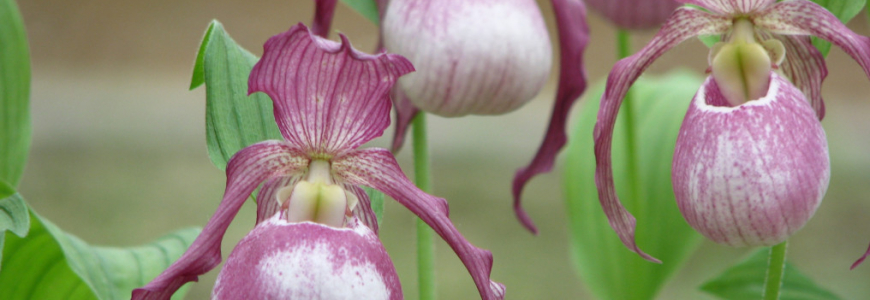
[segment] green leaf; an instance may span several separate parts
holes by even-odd
[[[712,48],[716,43],[721,41],[721,35],[702,35],[697,38],[709,48]]]
[[[728,269],[717,277],[703,284],[700,288],[704,291],[724,299],[761,299],[763,292],[763,287],[768,265],[768,258],[769,248],[763,248],[755,252],[744,261]],[[817,285],[809,278],[802,274],[792,265],[787,262],[786,263],[781,291],[780,300],[837,300],[841,298],[829,291]]]
[[[204,36],[194,68],[191,87],[195,87],[204,83],[206,87],[206,128],[208,153],[212,163],[222,170],[226,168],[227,161],[239,150],[257,142],[272,139],[282,139],[273,115],[271,101],[267,95],[259,92],[247,97],[249,73],[258,59],[252,54],[240,46],[225,32],[220,22],[212,21]]]
[[[376,0],[341,0],[344,4],[351,8],[366,18],[376,25],[379,25],[379,13],[377,5]]]
[[[27,159],[31,138],[31,125],[29,107],[30,79],[30,60],[27,37],[21,16],[14,0],[0,0],[0,181],[4,181],[16,188],[22,174]]]
[[[3,249],[3,267],[0,273],[0,294],[6,299],[103,299],[129,299],[133,289],[144,285],[169,266],[171,262],[179,258],[200,232],[197,228],[183,229],[158,239],[152,243],[137,247],[121,248],[91,246],[75,236],[65,233],[50,222],[31,211],[29,234],[23,238],[6,233],[6,244]],[[173,295],[173,299],[182,299],[187,288]]]
[[[865,5],[866,0],[811,0],[814,2],[825,8],[837,17],[844,25],[857,15]],[[822,39],[816,37],[812,37],[812,44],[817,47],[820,52],[826,57],[829,52],[831,47],[831,43]]]
[[[365,186],[361,188],[363,188],[369,197],[371,203],[371,207],[377,217],[378,225],[381,225],[383,221],[384,203],[384,194],[381,192],[372,188]]]
[[[596,161],[593,151],[593,131],[600,99],[604,86],[600,84],[589,93],[569,139],[565,172],[566,201],[571,233],[572,253],[576,268],[589,290],[599,299],[610,300],[653,299],[664,284],[696,249],[702,237],[685,222],[676,205],[671,182],[671,164],[676,138],[684,115],[693,96],[702,83],[702,78],[687,72],[675,72],[663,77],[641,77],[630,91],[634,96],[631,107],[634,113],[633,127],[636,147],[637,174],[628,174],[627,165],[625,104],[617,120],[613,142],[613,162],[616,190],[626,208],[637,218],[637,242],[642,250],[662,260],[662,264],[649,263],[625,247],[609,224],[599,202],[594,179]]]
[[[7,183],[0,181],[0,249],[3,249],[6,233],[9,231],[20,237],[26,236],[30,226],[30,220],[28,210],[24,199]],[[2,257],[0,257],[0,270],[2,270]]]

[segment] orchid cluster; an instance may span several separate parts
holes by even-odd
[[[448,117],[503,114],[516,110],[535,97],[547,81],[553,58],[544,18],[534,0],[402,0],[378,1],[382,21],[380,54],[371,55],[355,50],[343,34],[340,43],[326,39],[336,1],[317,1],[318,10],[311,30],[301,23],[266,41],[263,55],[250,73],[248,94],[263,92],[272,99],[274,118],[283,139],[258,142],[238,152],[228,161],[226,192],[216,212],[185,254],[154,280],[133,292],[133,299],[168,299],[178,288],[221,263],[221,238],[245,200],[257,190],[257,224],[228,257],[213,290],[212,299],[404,299],[392,261],[378,238],[378,222],[363,186],[377,189],[407,207],[444,239],[468,269],[482,299],[504,299],[505,286],[491,280],[492,254],[469,243],[450,222],[446,200],[425,193],[406,178],[390,150],[357,148],[382,134],[390,123],[390,108],[396,107],[397,122],[392,151],[399,151],[411,119],[421,111]],[[827,74],[823,56],[811,43],[810,36],[822,37],[843,49],[870,75],[870,38],[855,34],[824,8],[805,0],[591,1],[587,3],[623,29],[661,28],[649,44],[633,55],[617,62],[609,75],[597,119],[593,140],[597,163],[595,179],[602,208],[623,244],[648,261],[659,262],[635,244],[635,219],[621,204],[614,187],[611,147],[616,116],[631,84],[661,55],[684,40],[701,35],[719,35],[721,40],[710,49],[708,76],[690,104],[678,136],[672,171],[673,188],[680,211],[693,228],[715,242],[735,246],[767,246],[781,243],[802,227],[813,215],[826,192],[831,172],[825,133],[820,123],[825,114],[820,85]],[[523,188],[533,176],[552,170],[557,155],[567,140],[565,127],[571,107],[587,86],[582,56],[589,40],[585,3],[580,0],[553,0],[561,58],[555,105],[543,141],[530,163],[515,174],[512,188],[515,213],[527,230],[538,231],[520,204]],[[627,14],[624,5],[639,5]]]

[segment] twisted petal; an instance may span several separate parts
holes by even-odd
[[[868,248],[864,254],[857,260],[854,262],[850,268],[850,270],[855,268],[859,265],[869,256],[870,256],[870,246],[868,246]]]
[[[680,5],[677,1],[671,0],[586,0],[585,2],[593,9],[603,15],[609,20],[620,27],[628,29],[644,29],[657,27],[662,24],[667,17]],[[558,8],[553,10],[558,13]]]
[[[753,21],[756,26],[778,34],[789,35],[812,35],[830,42],[841,48],[861,66],[867,76],[870,77],[870,38],[856,34],[843,24],[833,15],[824,8],[812,2],[803,0],[778,2],[759,14]]]
[[[753,12],[766,7],[777,1],[775,0],[675,0],[678,2],[689,4],[693,4],[723,15],[745,14]]]
[[[392,95],[392,99],[396,114],[395,130],[391,148],[392,152],[397,153],[401,148],[404,142],[410,124],[419,112],[419,109],[414,106],[399,86],[395,86]]]
[[[830,168],[827,144],[824,131],[814,111],[806,100],[805,95],[787,80],[775,73],[771,73],[770,87],[766,96],[735,107],[720,106],[727,103],[713,77],[709,77],[696,95],[686,114],[676,144],[672,172],[673,186],[678,206],[689,224],[710,239],[716,242],[733,246],[770,246],[782,242],[802,227],[814,213],[824,196],[830,177]]]
[[[350,192],[357,197],[358,202],[352,213],[361,222],[368,227],[376,234],[378,234],[379,228],[377,217],[372,208],[370,199],[367,193],[361,188],[357,186],[349,184],[344,184],[342,185],[345,190]]]
[[[561,58],[560,75],[558,88],[554,106],[549,125],[543,141],[536,154],[528,166],[518,170],[514,178],[512,187],[515,213],[525,227],[533,233],[537,233],[536,227],[521,205],[521,197],[524,186],[532,177],[538,174],[548,172],[552,169],[556,156],[568,140],[565,131],[568,115],[573,104],[586,88],[587,82],[582,57],[589,39],[589,29],[585,19],[586,10],[582,0],[552,0],[559,34]]]
[[[432,196],[420,190],[405,177],[391,153],[384,149],[366,149],[352,152],[334,159],[333,164],[333,169],[340,178],[349,183],[368,186],[381,191],[393,198],[413,212],[431,227],[447,242],[467,268],[476,284],[483,300],[504,299],[505,286],[491,280],[490,275],[493,260],[490,252],[476,247],[467,241],[454,226],[448,217],[448,208],[446,200]]]
[[[315,4],[316,6],[314,19],[312,23],[311,32],[318,36],[325,38],[328,38],[329,30],[331,26],[337,0],[315,0]]]
[[[390,122],[389,114],[390,104],[388,93],[398,77],[414,70],[410,62],[400,56],[391,54],[370,55],[354,50],[345,36],[341,36],[341,44],[312,35],[304,25],[300,23],[284,33],[272,37],[266,42],[262,59],[254,66],[249,79],[249,93],[262,91],[269,95],[273,101],[275,118],[282,135],[290,144],[307,153],[323,153],[333,155],[353,149],[366,142],[381,135]]]
[[[652,62],[666,51],[682,41],[697,35],[722,33],[728,29],[731,23],[729,19],[719,16],[713,15],[691,7],[680,7],[675,12],[666,22],[662,28],[646,46],[634,55],[621,60],[616,64],[608,77],[606,88],[602,98],[594,133],[596,162],[596,183],[602,207],[611,225],[628,248],[650,261],[659,262],[656,259],[641,251],[634,241],[635,219],[622,205],[617,197],[613,181],[611,155],[612,137],[617,113],[624,97],[630,86],[637,78]]]
[[[245,148],[236,153],[229,161],[226,169],[227,181],[225,193],[220,205],[201,233],[183,255],[167,269],[144,287],[134,290],[132,296],[132,300],[159,299],[167,299],[186,282],[197,280],[198,276],[207,272],[220,263],[221,259],[220,243],[227,228],[243,203],[261,182],[272,177],[292,175],[301,172],[308,164],[308,160],[283,141],[264,141]]]
[[[257,206],[257,216],[256,225],[271,217],[280,210],[281,206],[278,199],[278,192],[285,187],[290,187],[295,185],[302,177],[302,173],[295,176],[284,176],[272,178],[266,181],[260,189],[256,198]],[[283,202],[289,199],[282,199]],[[291,194],[287,194],[288,197]]]
[[[353,217],[344,228],[335,228],[311,222],[287,223],[277,214],[258,225],[233,249],[221,271],[215,284],[212,295],[212,300],[265,299],[354,299],[395,300],[403,299],[400,283],[394,267],[386,251],[375,234]]]
[[[806,95],[811,105],[816,112],[818,119],[822,120],[825,114],[825,108],[821,92],[821,85],[828,73],[825,62],[824,57],[811,42],[810,37],[806,36],[797,36],[772,34],[773,38],[781,41],[785,49],[785,59],[780,66],[780,70],[790,79],[792,83]]]

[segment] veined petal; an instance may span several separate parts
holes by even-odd
[[[777,1],[775,0],[677,0],[675,1],[687,4],[693,4],[705,8],[723,15],[745,14],[750,13],[768,6]]]
[[[328,38],[329,31],[331,26],[337,0],[315,0],[315,15],[312,23],[311,32],[318,36],[325,38]]]
[[[770,246],[780,243],[796,232],[811,218],[824,196],[830,177],[830,165],[825,133],[814,111],[806,100],[805,95],[786,79],[772,72],[767,96],[734,107],[722,106],[726,101],[714,79],[710,76],[696,95],[688,109],[677,140],[672,169],[672,179],[676,200],[681,212],[691,226],[713,241],[732,246]]]
[[[361,222],[368,227],[377,235],[379,231],[379,227],[377,217],[371,206],[371,201],[367,193],[361,188],[357,186],[349,184],[343,184],[342,186],[345,190],[350,192],[357,197],[358,202],[352,213]]]
[[[256,200],[257,204],[257,216],[256,225],[271,217],[281,209],[281,205],[278,199],[278,192],[285,187],[289,187],[294,185],[302,178],[301,174],[294,176],[284,176],[272,178],[266,181],[259,190]],[[280,201],[285,201],[289,199],[283,199]],[[285,196],[290,196],[290,193]]]
[[[254,144],[239,151],[229,161],[226,169],[227,181],[225,193],[220,205],[200,234],[180,258],[144,287],[133,290],[132,300],[159,299],[167,299],[186,282],[197,280],[198,276],[207,272],[219,264],[221,260],[220,243],[227,228],[244,202],[260,183],[271,177],[284,176],[301,172],[308,164],[308,159],[283,141],[270,140]]]
[[[645,47],[635,54],[616,63],[608,78],[605,92],[602,97],[594,132],[596,163],[596,182],[602,207],[611,225],[626,246],[646,259],[655,262],[659,261],[640,250],[634,241],[635,219],[622,205],[617,197],[613,181],[611,151],[613,131],[618,111],[624,97],[630,86],[649,65],[666,51],[686,39],[698,35],[723,33],[729,28],[731,21],[725,17],[713,15],[697,9],[683,6],[677,9],[666,22],[661,29]]]
[[[785,59],[780,66],[780,69],[792,83],[806,95],[811,105],[816,112],[818,119],[822,120],[825,114],[825,108],[823,99],[821,93],[821,86],[823,81],[828,74],[824,57],[812,43],[808,36],[799,36],[772,34],[773,38],[779,40],[783,45],[785,49]]]
[[[410,124],[419,112],[419,109],[414,106],[399,86],[393,88],[392,99],[396,114],[395,130],[391,148],[392,153],[398,153],[403,144],[407,134],[407,130],[410,126]]]
[[[376,235],[354,218],[348,221],[347,228],[335,228],[313,222],[288,223],[277,214],[258,225],[233,249],[218,277],[212,293],[212,300],[265,299],[355,299],[394,300],[403,299],[400,282],[390,258]]]
[[[830,42],[841,48],[861,66],[867,76],[870,77],[870,38],[855,33],[843,24],[832,14],[824,8],[812,2],[803,0],[795,0],[776,3],[753,19],[754,24],[771,32],[786,35],[812,35]]]
[[[603,15],[609,20],[619,27],[627,29],[641,29],[654,28],[660,26],[669,15],[680,5],[677,1],[671,0],[585,0],[589,7]],[[555,8],[554,12],[559,12]]]
[[[289,143],[307,153],[327,154],[333,155],[353,149],[366,142],[381,135],[390,122],[389,114],[390,104],[388,93],[398,77],[413,70],[413,66],[403,57],[392,54],[370,55],[354,50],[345,36],[341,35],[342,43],[337,43],[312,35],[306,27],[300,23],[284,33],[274,36],[266,42],[262,59],[254,66],[249,79],[249,93],[262,91],[269,95],[273,101],[276,121],[282,134]]]
[[[585,19],[587,11],[582,0],[552,0],[559,34],[561,58],[560,75],[557,93],[549,125],[541,145],[529,165],[518,170],[514,178],[512,187],[515,213],[524,226],[533,233],[538,233],[534,223],[521,206],[522,191],[526,183],[534,176],[538,174],[548,172],[552,169],[557,154],[564,146],[567,141],[565,127],[571,107],[588,86],[582,57],[589,39],[589,29]]]
[[[333,169],[340,178],[349,183],[368,186],[381,191],[393,198],[417,215],[447,242],[467,268],[476,284],[482,299],[487,300],[504,299],[505,286],[491,280],[490,275],[493,260],[490,252],[476,247],[466,240],[453,225],[448,216],[448,209],[446,200],[432,196],[420,190],[405,177],[392,154],[384,149],[366,149],[348,153],[333,160]]]

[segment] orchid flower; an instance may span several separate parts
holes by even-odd
[[[621,204],[615,192],[611,164],[611,144],[616,114],[629,87],[654,60],[682,41],[698,35],[721,35],[724,42],[712,47],[710,61],[712,74],[697,93],[689,108],[678,137],[672,172],[674,190],[680,208],[690,225],[712,240],[729,245],[769,245],[781,242],[800,228],[813,214],[826,190],[830,173],[827,146],[819,121],[825,115],[820,90],[821,82],[827,74],[823,56],[811,44],[809,36],[815,36],[829,41],[843,49],[870,75],[870,39],[852,32],[827,10],[810,1],[796,0],[777,2],[773,0],[680,0],[698,7],[684,6],[677,9],[648,44],[637,53],[618,62],[610,72],[594,132],[596,160],[596,180],[600,201],[611,225],[628,248],[648,260],[658,262],[655,258],[641,251],[634,241],[635,219]]]
[[[618,27],[626,29],[642,29],[655,28],[661,25],[664,21],[680,4],[674,0],[584,0],[588,5]]]
[[[382,31],[383,45],[390,51],[407,56],[417,67],[417,72],[401,79],[393,93],[397,122],[392,151],[398,151],[403,143],[407,127],[420,109],[444,116],[459,116],[469,114],[501,114],[514,110],[535,97],[545,81],[550,68],[551,52],[549,38],[539,9],[532,0],[511,0],[507,1],[473,0],[428,1],[418,0],[379,0],[383,22]],[[550,171],[554,165],[555,157],[567,141],[565,128],[570,108],[587,86],[582,57],[588,41],[585,4],[580,0],[552,0],[559,36],[561,57],[559,86],[549,126],[539,149],[528,166],[518,170],[513,182],[514,207],[518,218],[531,232],[536,232],[535,226],[521,206],[522,189],[533,176]]]
[[[265,92],[273,101],[275,119],[284,139],[259,142],[239,151],[228,161],[226,191],[217,211],[185,254],[145,287],[133,291],[133,299],[167,299],[182,285],[215,267],[221,261],[220,242],[229,224],[249,195],[262,183],[257,199],[257,225],[239,244],[230,256],[213,292],[213,297],[225,299],[327,298],[402,299],[394,269],[376,237],[377,222],[367,196],[359,186],[368,186],[384,192],[408,208],[434,229],[453,249],[468,269],[483,299],[503,299],[505,286],[490,280],[492,257],[490,252],[473,246],[458,231],[449,220],[446,200],[432,196],[418,189],[405,177],[392,154],[384,149],[355,149],[366,142],[381,135],[389,123],[390,100],[388,92],[399,77],[414,70],[412,64],[400,55],[390,54],[370,55],[354,50],[345,36],[337,43],[316,36],[301,23],[265,42],[263,58],[254,66],[249,79],[249,93]]]

